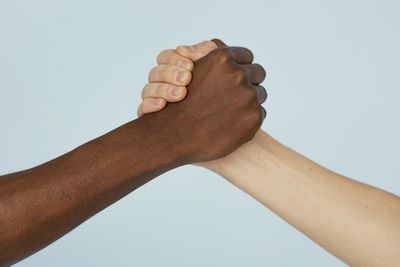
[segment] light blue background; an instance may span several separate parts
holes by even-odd
[[[0,0],[0,173],[4,174],[34,166],[57,156],[134,118],[140,98],[140,91],[146,82],[148,70],[155,65],[155,56],[164,49],[218,37],[230,44],[247,46],[255,52],[257,62],[265,66],[269,76],[264,84],[270,94],[266,105],[268,116],[263,128],[284,143],[329,168],[400,195],[399,173],[400,129],[399,123],[400,105],[399,47],[400,5],[398,1],[192,1],[43,1],[12,1]],[[218,176],[203,169],[187,166],[164,174],[91,219],[66,236],[22,262],[18,266],[338,266],[343,264],[251,198]]]

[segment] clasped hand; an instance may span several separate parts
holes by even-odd
[[[253,138],[265,117],[266,113],[261,105],[265,100],[267,95],[264,88],[259,85],[265,78],[265,72],[262,66],[253,63],[253,54],[249,49],[241,47],[228,47],[219,40],[203,42],[193,46],[180,46],[175,50],[166,50],[160,53],[157,59],[158,65],[149,72],[149,82],[144,88],[142,94],[143,101],[138,110],[139,115],[151,116],[152,124],[168,128],[167,136],[184,144],[185,163],[193,163],[218,159],[231,153],[239,146]],[[150,113],[162,110],[161,112]]]

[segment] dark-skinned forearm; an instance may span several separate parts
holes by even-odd
[[[0,261],[3,265],[15,262],[31,254],[55,240],[75,227],[91,216],[158,175],[170,169],[184,164],[212,160],[226,156],[242,144],[250,140],[259,128],[265,115],[261,106],[265,89],[255,86],[265,78],[265,72],[260,65],[252,64],[253,58],[252,52],[245,48],[237,47],[229,48],[225,47],[213,51],[203,58],[196,61],[186,100],[175,103],[171,103],[161,112],[146,115],[80,147],[65,155],[33,169],[0,177]]]
[[[0,265],[5,266],[28,256],[52,242],[77,226],[93,215],[160,174],[183,163],[182,159],[183,151],[178,142],[172,141],[171,132],[165,133],[163,123],[155,123],[152,119],[155,115],[146,116],[122,126],[105,135],[87,143],[62,156],[37,167],[16,173],[0,176]],[[171,147],[166,148],[171,145],[176,148],[171,151]]]

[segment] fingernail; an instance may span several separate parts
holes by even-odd
[[[176,81],[183,82],[186,80],[187,76],[187,75],[186,71],[178,71],[176,75]]]
[[[180,60],[178,63],[178,67],[179,65],[180,67],[185,69],[190,70],[192,65],[191,64],[190,62],[184,60]]]
[[[176,96],[180,96],[182,91],[182,88],[180,87],[173,87],[171,90],[171,95]]]
[[[159,99],[153,99],[152,101],[152,105],[157,106],[159,106],[161,103],[161,99],[157,98]]]

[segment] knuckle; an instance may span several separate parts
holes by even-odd
[[[268,96],[267,92],[264,87],[260,86],[258,86],[257,95],[260,103],[264,103],[266,100]]]
[[[252,62],[254,59],[254,53],[249,49],[247,49],[249,54],[250,61]]]
[[[251,92],[251,96],[250,94],[249,101],[253,104],[258,105],[258,99],[257,92],[254,90],[250,90]]]
[[[261,122],[262,123],[263,119],[264,121],[267,116],[267,112],[263,106],[260,106],[262,115]]]
[[[257,100],[257,94],[254,90],[247,88],[243,88],[241,89],[242,91],[240,97],[240,98],[245,106],[248,108],[250,108],[255,105],[258,105]]]
[[[144,99],[146,99],[154,97],[158,97],[160,94],[160,92],[159,88],[160,84],[156,83],[150,83],[146,85],[143,91],[144,97]]]
[[[260,69],[262,72],[264,76],[265,77],[267,73],[266,72],[265,68],[260,64],[256,63],[256,64]]]
[[[261,110],[257,107],[258,108],[254,108],[248,115],[248,116],[247,120],[250,125],[250,127],[255,127],[259,125],[262,119],[262,115]]]
[[[161,51],[158,55],[156,59],[157,63],[160,64],[160,63],[164,57],[165,54],[167,50],[162,50],[164,51]]]
[[[241,52],[241,53],[248,63],[252,63],[254,59],[254,55],[252,51],[249,49],[245,47],[238,47],[238,50],[242,51]]]
[[[245,90],[247,91],[247,99],[249,104],[252,105],[259,104],[257,103],[258,101],[257,93],[256,91],[252,89]]]
[[[235,67],[235,69],[234,67],[230,73],[232,76],[231,80],[235,82],[235,84],[244,84],[246,83],[248,74],[246,73],[249,71],[244,68],[239,67]]]
[[[144,114],[149,112],[151,107],[150,102],[145,99],[142,103],[140,107],[140,114]]]
[[[171,49],[167,49],[162,51],[161,51],[157,57],[157,63],[159,64],[165,61],[169,58],[172,51],[175,51]]]
[[[263,80],[265,79],[266,75],[266,71],[263,66],[257,63],[254,63],[255,66],[256,64],[256,69],[257,67],[260,73],[261,73],[262,79]]]
[[[223,63],[225,63],[231,61],[232,57],[232,55],[229,49],[225,48],[221,48],[214,50],[213,52],[215,51],[215,55],[217,56],[218,62]]]
[[[167,83],[172,81],[174,76],[174,72],[176,71],[176,67],[172,65],[160,65],[158,72],[159,72],[159,82],[165,82]]]
[[[148,81],[150,81],[154,79],[158,70],[158,66],[154,66],[156,67],[153,67],[150,71],[148,75]]]
[[[143,88],[141,92],[141,98],[144,99],[146,98],[148,90],[149,84],[150,83],[146,84]]]
[[[165,90],[164,85],[165,84],[159,83],[158,83],[154,85],[152,89],[153,93],[152,91],[152,97],[164,97],[165,95],[166,88]]]

